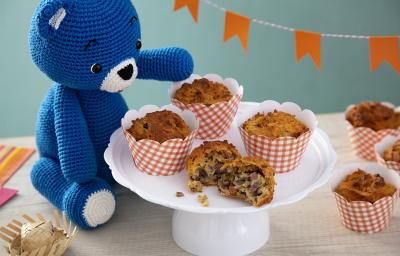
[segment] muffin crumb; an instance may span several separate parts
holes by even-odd
[[[184,193],[182,192],[178,192],[180,191],[176,192],[176,197],[183,197],[184,195]]]
[[[209,206],[208,197],[207,195],[201,194],[203,195],[198,195],[197,200],[198,198],[198,202],[204,207],[208,207]]]
[[[202,192],[203,186],[201,182],[199,181],[193,180],[189,180],[187,184],[188,187],[190,191],[195,192]]]

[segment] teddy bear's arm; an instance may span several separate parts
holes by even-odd
[[[163,48],[147,50],[144,50],[140,52],[137,62],[138,70],[138,79],[152,79],[164,81],[180,81],[185,79],[191,75],[193,71],[193,60],[189,52],[184,49],[180,48],[172,47],[167,48]]]
[[[93,146],[89,134],[86,122],[84,117],[76,94],[74,90],[65,86],[60,85],[56,85],[54,97],[54,114],[55,130],[57,141],[59,159],[63,175],[67,180],[79,183],[83,183],[89,181],[95,177],[97,170],[96,159]]]

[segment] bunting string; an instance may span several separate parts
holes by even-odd
[[[252,17],[251,21],[258,24],[277,29],[282,30],[293,32],[297,29],[294,28],[281,25],[265,20],[253,18]],[[322,37],[335,38],[356,39],[369,39],[370,36],[364,35],[356,35],[344,34],[340,34],[322,33],[321,35]],[[210,6],[223,12],[227,12],[227,9],[210,0],[199,0]]]
[[[261,19],[251,18],[234,12],[218,4],[211,0],[175,0],[174,11],[180,10],[182,8],[187,7],[196,23],[198,22],[199,6],[200,2],[205,4],[224,13],[225,17],[225,22],[223,40],[225,42],[236,36],[238,37],[244,50],[247,51],[247,43],[251,23],[257,24],[276,29],[290,32],[294,34],[295,44],[296,61],[298,62],[307,55],[311,58],[318,70],[321,70],[321,44],[322,38],[350,39],[369,40],[370,70],[375,71],[383,62],[387,62],[400,75],[400,52],[398,47],[400,35],[384,36],[361,35],[347,34],[319,33],[318,32],[306,31],[282,25]]]

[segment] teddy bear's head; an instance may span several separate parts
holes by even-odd
[[[141,40],[140,25],[137,13],[130,0],[114,0],[110,1],[98,0],[41,0],[32,20],[29,37],[30,51],[35,64],[51,79],[56,82],[75,89],[90,90],[102,90],[110,92],[117,92],[122,90],[132,83],[138,73],[136,62],[141,46]]]

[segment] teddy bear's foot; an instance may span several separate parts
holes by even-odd
[[[63,208],[69,218],[81,227],[87,229],[91,229],[107,222],[112,216],[115,210],[115,197],[110,185],[101,179],[97,178],[89,182],[82,184],[75,183],[65,192],[63,200]]]

